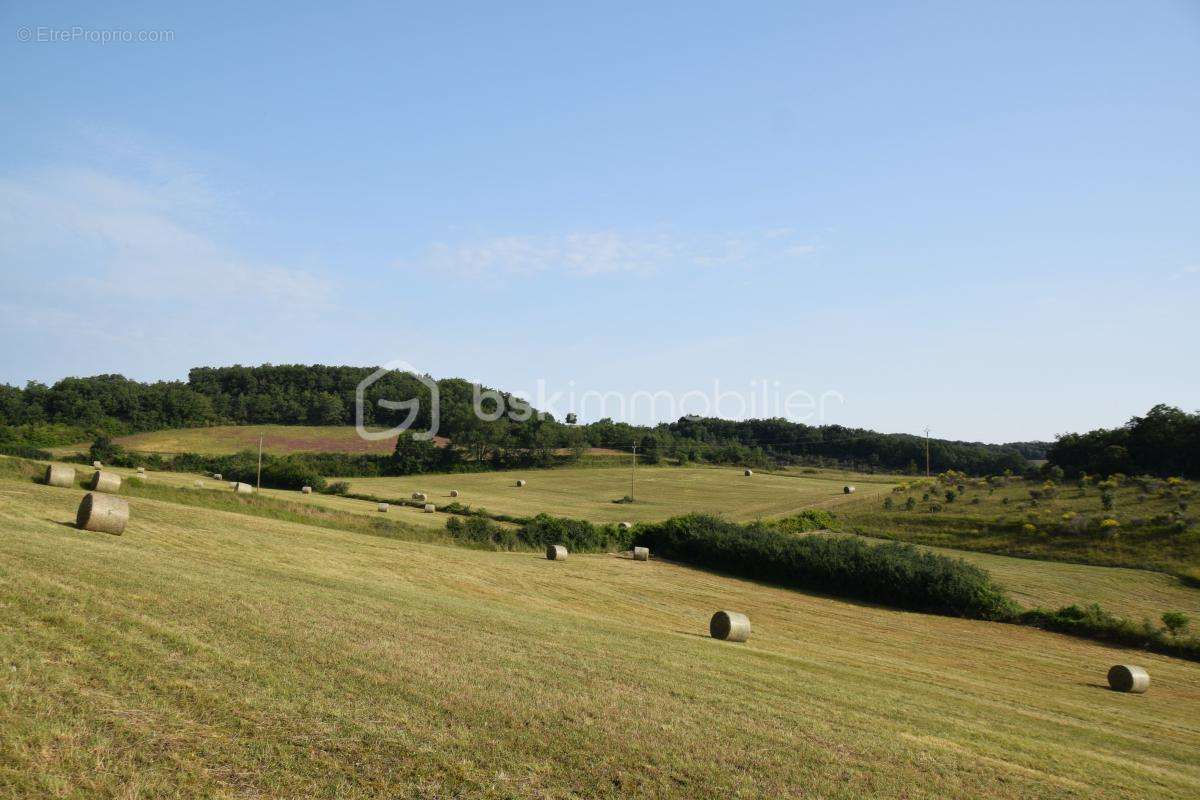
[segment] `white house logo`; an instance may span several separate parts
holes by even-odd
[[[392,372],[409,373],[427,387],[430,393],[430,426],[428,430],[413,433],[412,438],[419,440],[429,440],[435,436],[440,426],[440,396],[437,382],[420,372],[410,364],[402,360],[394,360],[382,366],[358,384],[356,389],[355,412],[356,433],[364,440],[374,441],[392,438],[410,429],[415,422],[420,409],[421,398],[417,397],[404,400],[381,398],[377,400],[378,406],[389,411],[407,410],[407,416],[399,425],[388,429],[371,431],[366,428],[365,406],[367,389]]]

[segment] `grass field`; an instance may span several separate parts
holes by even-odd
[[[1057,487],[1053,496],[1031,501],[1030,491],[1042,492],[1042,483],[1014,480],[992,487],[967,484],[966,491],[949,503],[944,500],[945,485],[930,486],[924,481],[909,479],[910,490],[890,494],[893,509],[884,509],[882,497],[860,494],[836,509],[841,527],[868,535],[938,546],[1081,563],[1151,568],[1200,577],[1200,522],[1187,500],[1197,491],[1193,482],[1144,491],[1130,479],[1113,491],[1113,509],[1103,509],[1100,490],[1093,485],[1082,489],[1070,484]],[[1153,519],[1181,513],[1186,522],[1183,528],[1154,524]],[[1097,530],[1097,523],[1105,517],[1119,524],[1104,534]],[[1068,517],[1090,526],[1072,530]],[[905,511],[905,503],[911,498],[916,508]]]
[[[360,438],[353,426],[245,425],[163,430],[120,437],[114,441],[130,451],[146,453],[194,453],[202,455],[223,455],[249,449],[256,451],[260,434],[263,438],[264,452],[280,455],[296,452],[332,452],[390,454],[395,449],[395,436],[373,442]]]
[[[582,556],[557,564],[527,553],[496,553],[403,542],[132,497],[133,522],[122,538],[77,531],[67,525],[82,492],[0,479],[0,598],[5,610],[0,659],[7,672],[0,712],[0,795],[78,797],[449,797],[1194,797],[1200,790],[1200,671],[1196,665],[1016,627],[897,612],[776,589],[658,562],[639,563],[613,556]],[[755,622],[754,638],[744,646],[706,638],[707,616],[721,606],[745,610]],[[1149,668],[1155,683],[1145,696],[1117,695],[1101,687],[1109,664],[1133,660]]]
[[[1140,621],[1144,616],[1156,621],[1164,611],[1183,611],[1200,622],[1200,589],[1189,587],[1173,576],[1151,571],[1055,562],[944,548],[932,547],[935,551],[963,559],[988,569],[1022,605],[1055,608],[1065,605],[1098,602],[1109,611]],[[443,531],[449,515],[442,513],[427,514],[418,508],[393,505],[386,515],[378,513],[375,503],[333,495],[304,495],[294,491],[263,489],[260,497],[287,504],[288,509],[309,507],[393,521],[424,531],[424,538]],[[222,497],[227,493],[226,484],[199,475],[169,472],[150,472],[146,488],[161,486],[191,490],[198,479],[203,481],[207,489],[183,501],[202,507],[213,504],[204,497],[212,492]],[[584,486],[608,478],[611,470],[589,470],[536,471],[528,474],[565,482],[557,484],[561,493],[582,481]],[[862,492],[869,491],[869,480],[881,480],[876,476],[848,476],[830,472],[815,483],[819,487],[832,480],[838,489],[848,479]],[[669,483],[676,474],[687,483],[689,470],[661,468],[657,483],[669,486],[662,495],[685,497]],[[533,513],[540,511],[561,515],[564,502],[553,496],[547,502],[559,503],[551,506],[529,506]],[[829,501],[844,509],[845,495],[827,496],[823,489],[815,489],[818,504]],[[697,510],[682,502],[663,511],[665,516]],[[436,504],[450,503],[449,486],[429,497]],[[796,487],[780,478],[776,483],[790,502]],[[524,492],[534,486],[533,481],[524,488],[501,486],[499,492]],[[439,477],[472,478],[501,477],[495,473]],[[135,475],[134,469],[110,468],[127,479]],[[92,470],[75,465],[81,478]],[[615,509],[629,509],[635,506],[612,504]],[[728,474],[719,470],[707,470],[711,475]],[[814,477],[807,473],[802,479],[810,480]],[[469,501],[467,494],[457,499]]]
[[[745,477],[740,469],[707,467],[638,467],[633,504],[613,503],[630,493],[630,471],[612,469],[563,469],[376,478],[348,478],[352,492],[384,497],[409,497],[414,490],[430,493],[435,502],[455,488],[461,491],[459,501],[472,507],[515,516],[531,516],[541,512],[599,522],[641,521],[658,520],[684,513],[702,511],[722,514],[732,520],[742,521],[786,515],[808,507],[838,507],[849,497],[843,494],[844,477],[839,473],[807,475],[802,477],[762,474]],[[892,478],[858,476],[856,496],[884,496],[896,482]],[[519,478],[529,481],[521,489],[514,485]]]

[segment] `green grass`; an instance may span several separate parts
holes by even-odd
[[[923,481],[910,481],[910,490],[890,494],[894,508],[884,510],[882,496],[858,497],[836,509],[841,529],[868,535],[930,545],[1065,562],[1150,569],[1200,577],[1200,525],[1194,508],[1185,513],[1189,526],[1183,531],[1154,522],[1154,518],[1180,511],[1174,490],[1161,497],[1157,492],[1145,493],[1128,481],[1115,490],[1114,508],[1107,512],[1102,506],[1099,490],[1093,486],[1082,491],[1073,485],[1060,485],[1054,497],[1039,499],[1035,507],[1030,505],[1030,490],[1041,490],[1041,484],[1015,480],[993,489],[969,484],[966,493],[948,504],[944,498],[945,485],[934,487],[929,503],[921,499],[930,487]],[[1062,515],[1071,513],[1088,526],[1073,529]],[[1102,518],[1116,519],[1120,526],[1103,531],[1097,525]],[[910,512],[903,507],[910,496],[918,506]],[[941,511],[929,510],[931,501],[940,501]],[[1194,491],[1194,482],[1183,487]]]
[[[525,518],[541,512],[598,522],[650,521],[693,512],[716,513],[738,522],[782,516],[810,507],[839,508],[849,497],[874,496],[881,498],[896,484],[896,478],[857,476],[857,495],[845,496],[842,491],[846,476],[840,473],[821,473],[801,476],[761,474],[745,477],[739,467],[638,467],[634,491],[635,503],[614,503],[631,492],[629,471],[607,468],[554,469],[377,478],[347,478],[352,492],[380,497],[408,497],[415,491],[428,492],[433,502],[442,502],[453,488],[462,492],[458,502],[495,513]],[[528,480],[526,487],[515,487],[519,477]]]
[[[578,556],[558,564],[524,553],[493,553],[409,542],[131,495],[132,522],[121,538],[78,531],[67,525],[83,491],[44,487],[10,474],[0,477],[0,660],[5,676],[0,702],[0,795],[15,797],[737,797],[1194,797],[1200,790],[1200,671],[1196,665],[1018,627],[885,610],[731,579],[658,561],[640,563],[613,556]],[[711,611],[725,607],[747,611],[756,629],[746,646],[717,642],[704,636]],[[1109,664],[1132,660],[1149,668],[1155,682],[1146,696],[1119,695],[1100,687]]]

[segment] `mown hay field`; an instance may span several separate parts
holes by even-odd
[[[757,473],[748,477],[738,468],[657,466],[638,468],[632,490],[635,503],[614,503],[631,493],[631,471],[607,468],[554,469],[376,478],[347,478],[352,492],[387,497],[407,497],[417,491],[428,493],[434,502],[448,501],[450,489],[461,490],[460,503],[492,512],[524,517],[543,512],[597,522],[652,521],[692,512],[721,514],[735,522],[782,516],[813,507],[835,509],[851,497],[884,497],[897,482],[893,477],[859,476],[856,495],[843,495],[844,475],[824,473],[800,476]],[[518,478],[528,481],[524,487],[516,487]]]
[[[0,478],[0,663],[6,672],[0,703],[0,795],[19,797],[781,797],[1195,797],[1200,790],[1200,668],[1190,663],[1012,626],[900,612],[758,585],[654,560],[644,563],[606,554],[552,563],[535,554],[487,552],[379,538],[131,496],[132,522],[122,537],[78,531],[67,525],[83,492]],[[707,619],[718,607],[745,611],[755,627],[747,644],[721,643],[706,637]],[[1146,695],[1115,694],[1102,686],[1109,665],[1131,661],[1149,668],[1154,683]]]

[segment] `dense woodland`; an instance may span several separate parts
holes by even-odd
[[[454,469],[464,464],[497,467],[555,463],[596,446],[629,451],[636,445],[643,461],[702,462],[769,466],[791,464],[916,472],[925,469],[925,440],[915,435],[883,433],[834,425],[812,426],[775,419],[741,421],[685,418],[650,428],[604,419],[584,425],[540,415],[508,393],[497,392],[511,413],[493,421],[480,420],[474,412],[474,389],[468,381],[450,378],[436,381],[441,398],[439,433],[453,443],[443,449],[402,437],[395,458],[402,472]],[[265,424],[351,425],[355,417],[355,389],[374,368],[314,365],[201,367],[191,370],[187,381],[138,382],[116,375],[64,379],[50,386],[31,381],[24,389],[0,384],[0,446],[43,447],[141,431],[222,424]],[[1063,436],[1047,450],[1044,442],[1021,442],[999,445],[932,439],[929,446],[933,471],[952,469],[975,475],[1025,470],[1028,460],[1047,457],[1067,471],[1197,475],[1200,440],[1200,417],[1161,405],[1121,428]],[[364,416],[368,425],[397,425],[408,413],[379,407],[378,399],[422,398],[414,429],[426,428],[430,421],[429,389],[416,375],[390,372],[365,393]]]

